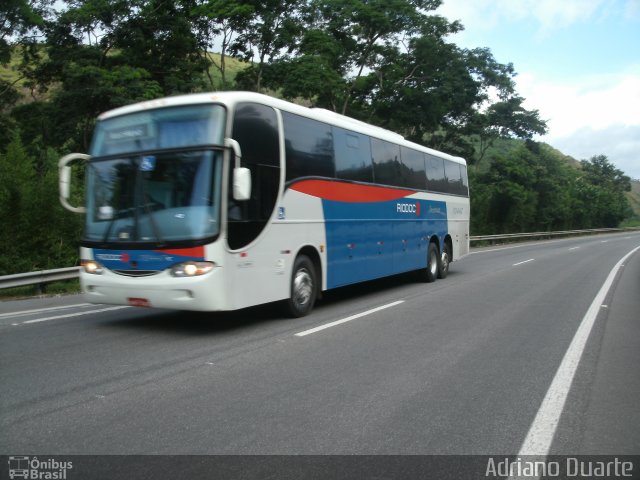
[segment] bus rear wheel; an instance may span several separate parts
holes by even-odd
[[[443,279],[447,277],[449,269],[451,258],[451,249],[448,243],[446,241],[444,244],[443,251],[440,257],[438,272],[438,278]]]
[[[295,318],[307,315],[313,309],[317,295],[317,277],[313,263],[306,255],[299,255],[295,260],[290,283],[290,294],[289,298],[286,302],[286,310],[289,315]]]
[[[428,283],[434,282],[438,277],[439,267],[440,264],[438,248],[435,243],[431,242],[429,245],[427,257],[427,266],[425,275],[424,280]]]

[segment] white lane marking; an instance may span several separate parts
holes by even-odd
[[[4,313],[0,314],[0,318],[14,316],[23,316],[38,313],[65,309],[76,308],[82,308],[93,305],[89,303],[81,303],[79,304],[75,304],[64,306],[51,307],[36,309],[20,311]]]
[[[533,261],[536,260],[532,258],[521,262],[519,262],[512,265],[515,266],[516,266],[528,263]]]
[[[301,337],[344,323],[348,322],[355,319],[372,314],[385,309],[393,307],[402,303],[404,303],[404,300],[401,300],[394,302],[378,307],[347,317],[343,319],[332,322],[307,330],[300,332],[295,334],[296,336]]]
[[[494,248],[483,250],[470,251],[469,254],[470,255],[501,251],[506,250],[525,247],[526,246],[532,246],[532,244],[530,243],[522,243],[524,244],[510,246],[506,247],[502,247]],[[548,243],[554,243],[562,240],[558,240],[556,241],[546,242]]]
[[[37,323],[53,320],[64,318],[68,318],[98,313],[117,310],[121,309],[132,308],[128,306],[118,306],[114,307],[110,307],[101,309],[82,312],[73,313],[65,315],[61,315],[50,317],[35,319],[19,323],[14,323],[11,325],[16,326]]]
[[[613,268],[585,314],[559,367],[523,443],[517,456],[534,455],[547,456],[557,428],[572,382],[590,333],[604,300],[624,262],[639,249],[640,245],[627,253]]]
[[[581,248],[580,246],[576,246],[576,247],[569,248],[569,251],[576,250]]]

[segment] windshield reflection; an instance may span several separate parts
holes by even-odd
[[[88,200],[85,240],[101,242],[142,242],[163,243],[169,241],[183,241],[213,237],[219,233],[221,171],[221,151],[200,150],[187,152],[175,152],[152,155],[138,155],[92,162],[87,175],[87,192],[91,192]]]

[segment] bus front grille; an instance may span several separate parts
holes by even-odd
[[[133,277],[139,277],[156,275],[156,274],[160,273],[160,271],[154,270],[113,270],[114,273],[121,275]]]

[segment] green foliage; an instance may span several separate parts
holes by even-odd
[[[502,154],[490,157],[491,163],[488,168],[470,167],[470,178],[472,213],[472,234],[489,234],[615,227],[632,214],[624,194],[630,188],[629,180],[602,155],[581,162],[577,169],[555,151],[547,146],[531,142],[522,142],[511,145],[519,145]]]
[[[628,222],[634,222],[640,226],[640,181],[636,180],[630,180],[631,190],[625,193],[628,202],[632,210],[632,217]]]
[[[0,257],[0,275],[72,265],[77,263],[77,244],[80,234],[80,217],[70,215],[59,206],[58,195],[57,151],[49,151],[41,168],[37,168],[37,161],[28,154],[21,142],[16,134],[4,153],[0,153],[0,216],[3,220],[3,227],[0,231],[0,249],[3,253]]]

